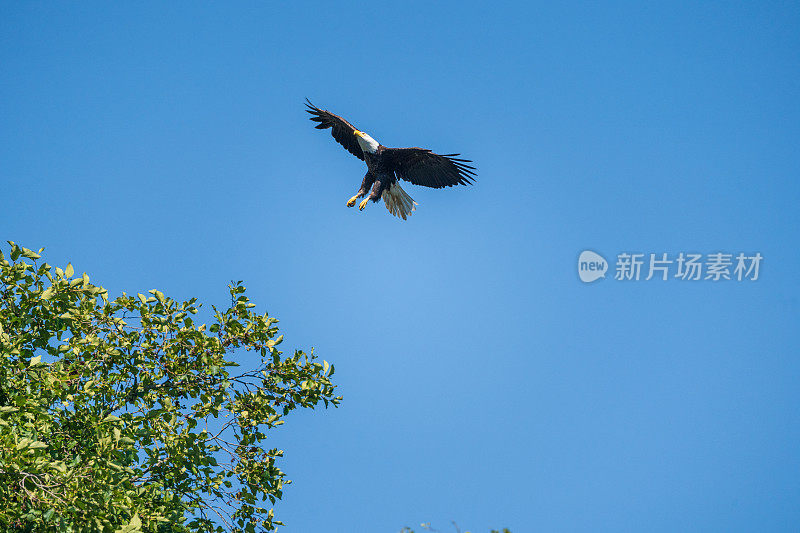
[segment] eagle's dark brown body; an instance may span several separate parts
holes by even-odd
[[[369,199],[375,202],[381,199],[385,189],[390,188],[397,180],[395,173],[387,157],[384,158],[385,146],[379,145],[375,153],[364,152],[364,159],[368,169],[357,195],[359,197],[364,197],[371,188],[372,190],[369,195]]]

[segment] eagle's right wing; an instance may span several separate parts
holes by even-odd
[[[344,119],[326,110],[322,110],[316,107],[306,98],[307,112],[313,115],[310,120],[320,123],[314,127],[320,129],[331,128],[334,139],[351,153],[360,159],[364,161],[364,154],[358,142],[355,133],[357,129]]]

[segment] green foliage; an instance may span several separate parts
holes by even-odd
[[[232,304],[224,311],[213,308],[213,324],[194,324],[199,305],[195,299],[179,303],[158,291],[109,299],[106,289],[92,284],[86,274],[76,277],[70,264],[64,270],[39,263],[40,254],[11,243],[9,260],[0,251],[0,531],[143,532],[272,531],[279,523],[271,508],[289,482],[275,462],[284,452],[263,447],[266,430],[283,423],[283,418],[294,409],[338,404],[341,398],[334,396],[333,366],[299,350],[286,357],[276,348],[281,342],[275,318],[255,313],[240,281],[229,286]],[[250,351],[253,369],[237,372],[230,355],[236,351]]]

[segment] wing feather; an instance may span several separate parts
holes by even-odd
[[[473,162],[469,160],[458,158],[459,154],[435,154],[430,150],[417,147],[410,148],[386,148],[383,153],[388,163],[397,177],[415,184],[435,188],[442,188],[457,185],[468,185],[474,183],[476,167],[466,164]]]
[[[356,128],[344,119],[326,110],[322,110],[316,107],[306,98],[307,112],[311,114],[310,120],[320,123],[315,126],[316,129],[324,129],[331,128],[334,139],[352,154],[364,161],[363,152],[359,145],[355,134]]]

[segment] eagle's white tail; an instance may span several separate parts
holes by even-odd
[[[417,204],[402,188],[399,184],[395,182],[389,187],[382,192],[382,197],[388,210],[392,215],[401,217],[404,221],[411,215]]]

